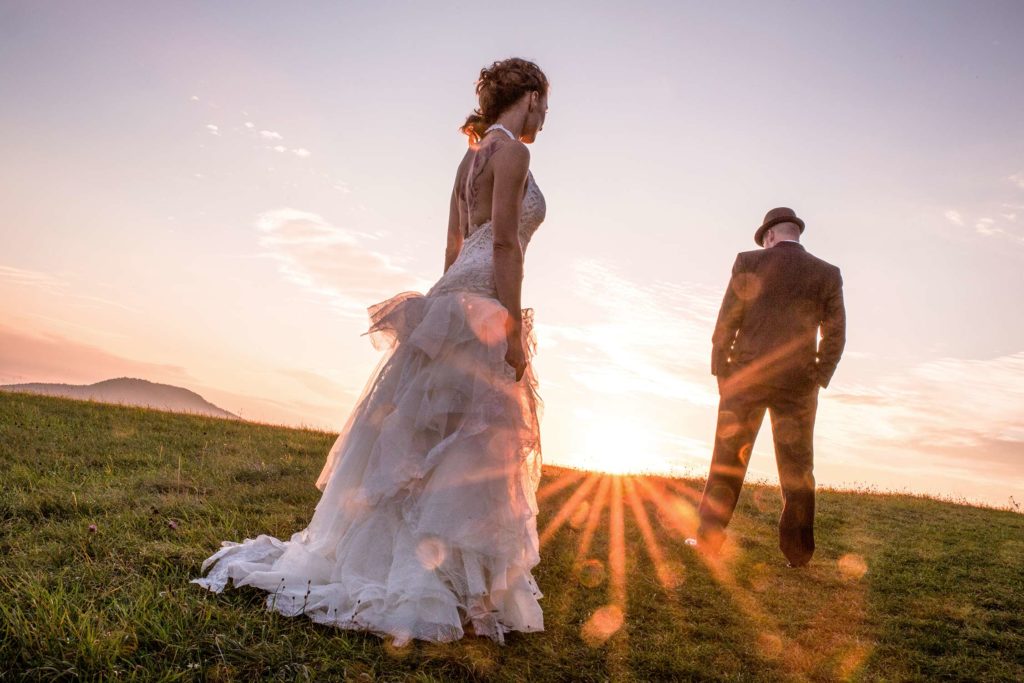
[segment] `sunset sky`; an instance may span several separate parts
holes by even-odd
[[[1024,45],[1024,5],[1018,2],[684,3],[144,2],[5,2],[0,3],[0,120],[4,141],[0,174],[0,383],[51,381],[83,383],[127,375],[183,386],[248,419],[339,429],[379,357],[365,336],[366,307],[404,290],[424,290],[441,274],[451,179],[467,143],[456,129],[475,104],[472,85],[481,66],[513,54],[538,61],[552,82],[548,122],[531,151],[534,176],[547,197],[548,217],[529,247],[523,301],[537,312],[545,462],[614,470],[643,469],[705,475],[710,458],[718,392],[708,369],[713,323],[736,252],[755,248],[752,235],[768,208],[790,205],[807,221],[804,245],[843,271],[849,323],[847,350],[830,389],[822,392],[816,434],[817,483],[927,492],[1001,505],[1024,500]],[[764,424],[752,462],[750,478],[776,479],[769,427]]]

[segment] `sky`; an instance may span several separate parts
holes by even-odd
[[[545,462],[581,467],[704,475],[710,460],[718,394],[709,366],[712,328],[736,252],[755,248],[752,235],[768,208],[791,205],[806,222],[805,247],[843,272],[849,328],[846,353],[817,410],[815,471],[819,485],[917,492],[1001,506],[1024,501],[1024,182],[1024,6],[1018,2],[581,2],[577,3],[255,2],[2,2],[0,9],[0,123],[4,139],[0,183],[0,382],[92,382],[125,375],[183,386],[248,419],[339,430],[380,357],[365,336],[367,307],[404,290],[424,291],[442,272],[450,186],[467,141],[456,129],[474,106],[473,84],[481,66],[513,54],[539,62],[551,81],[548,122],[531,150],[531,166],[549,210],[527,253],[523,303],[535,309]],[[764,425],[751,462],[749,478],[777,481],[768,423]]]

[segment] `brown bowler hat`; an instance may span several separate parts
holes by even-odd
[[[766,214],[762,225],[756,230],[754,238],[758,246],[763,246],[763,241],[764,233],[770,228],[775,225],[786,222],[790,222],[799,226],[801,235],[805,227],[804,221],[798,217],[792,209],[785,207],[779,207],[771,210]]]

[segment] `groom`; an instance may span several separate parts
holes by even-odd
[[[714,330],[711,371],[718,379],[720,402],[711,468],[699,508],[700,524],[696,538],[687,542],[711,554],[719,550],[738,499],[757,432],[766,410],[770,416],[783,499],[783,509],[779,523],[780,548],[793,568],[808,564],[814,551],[813,522],[814,517],[813,432],[819,387],[827,387],[838,363],[845,344],[845,316],[840,269],[808,253],[799,242],[806,224],[792,210],[784,207],[770,210],[753,237],[762,250],[738,254]]]

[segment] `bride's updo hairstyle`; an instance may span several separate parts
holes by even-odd
[[[460,130],[468,136],[471,144],[479,141],[488,127],[493,124],[502,113],[528,92],[537,91],[543,96],[547,94],[549,85],[547,78],[538,65],[530,61],[519,58],[508,58],[494,63],[482,69],[475,88],[478,98],[479,106],[466,120]]]

